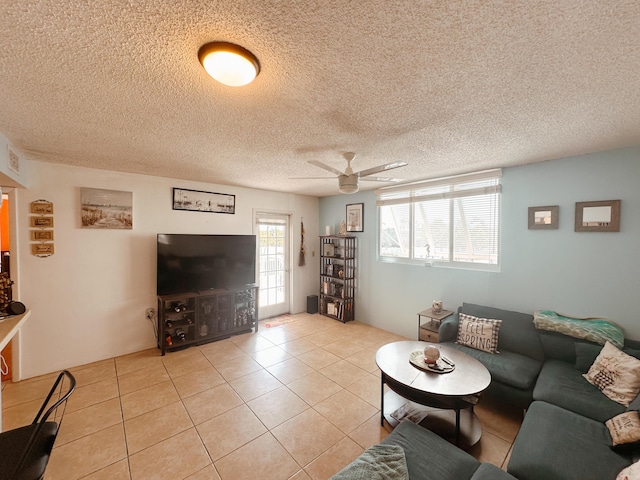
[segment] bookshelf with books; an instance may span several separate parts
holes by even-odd
[[[351,236],[335,235],[333,236],[320,236],[320,281],[319,312],[323,315],[345,322],[354,320],[354,306],[356,270],[356,238]]]

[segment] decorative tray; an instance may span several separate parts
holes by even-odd
[[[412,365],[422,370],[428,371],[436,373],[449,373],[455,369],[455,365],[446,362],[440,357],[434,365],[430,365],[426,363],[424,357],[424,352],[421,350],[410,353],[409,360]]]

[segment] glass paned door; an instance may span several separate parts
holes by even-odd
[[[258,263],[259,271],[259,308],[260,318],[267,318],[290,312],[289,303],[289,278],[290,274],[289,263],[289,216],[284,214],[264,213],[257,213],[257,222],[259,249]]]

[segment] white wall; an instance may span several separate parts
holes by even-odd
[[[346,203],[365,203],[365,231],[358,234],[359,250],[358,288],[356,298],[356,319],[410,337],[417,337],[417,312],[429,308],[433,299],[443,299],[445,308],[454,310],[464,301],[528,312],[540,309],[549,309],[576,316],[601,316],[612,319],[621,325],[630,339],[640,339],[640,320],[637,301],[640,282],[640,147],[636,147],[504,169],[503,174],[501,256],[501,272],[495,273],[383,263],[376,260],[376,217],[375,196],[372,192],[324,198],[320,200],[320,226],[339,223],[344,218]],[[621,199],[621,231],[617,233],[574,233],[574,202]],[[527,215],[529,206],[560,205],[559,230],[528,230]]]
[[[22,377],[26,378],[156,346],[152,325],[145,317],[145,309],[156,308],[156,233],[253,234],[252,211],[258,207],[292,214],[292,285],[292,313],[306,310],[306,296],[317,292],[318,267],[308,251],[307,266],[297,267],[300,244],[300,218],[304,218],[307,239],[318,238],[318,198],[186,181],[58,165],[31,161],[30,188],[17,191],[17,244],[13,244],[12,255],[17,255],[19,299],[33,312],[22,332]],[[133,191],[133,230],[105,230],[83,229],[80,224],[80,187]],[[55,255],[45,258],[30,255],[29,226],[29,204],[38,198],[54,202]],[[236,213],[232,215],[172,210],[172,187],[236,194]]]

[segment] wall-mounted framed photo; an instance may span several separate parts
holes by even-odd
[[[346,205],[346,220],[347,232],[363,232],[364,210],[364,203],[358,203],[356,204],[350,204]]]
[[[558,229],[559,223],[559,205],[553,206],[528,207],[528,229],[539,229],[543,230],[550,229]]]
[[[576,202],[575,209],[575,232],[620,232],[620,222],[621,200],[607,200],[605,201]]]
[[[81,225],[83,228],[104,229],[133,229],[133,192],[102,189],[88,188],[83,187],[81,190]]]
[[[30,219],[30,226],[40,228],[54,228],[54,221],[53,217],[33,216]]]
[[[193,190],[178,188],[173,188],[173,210],[179,210],[194,211],[212,213],[216,213],[235,214],[235,195]]]

